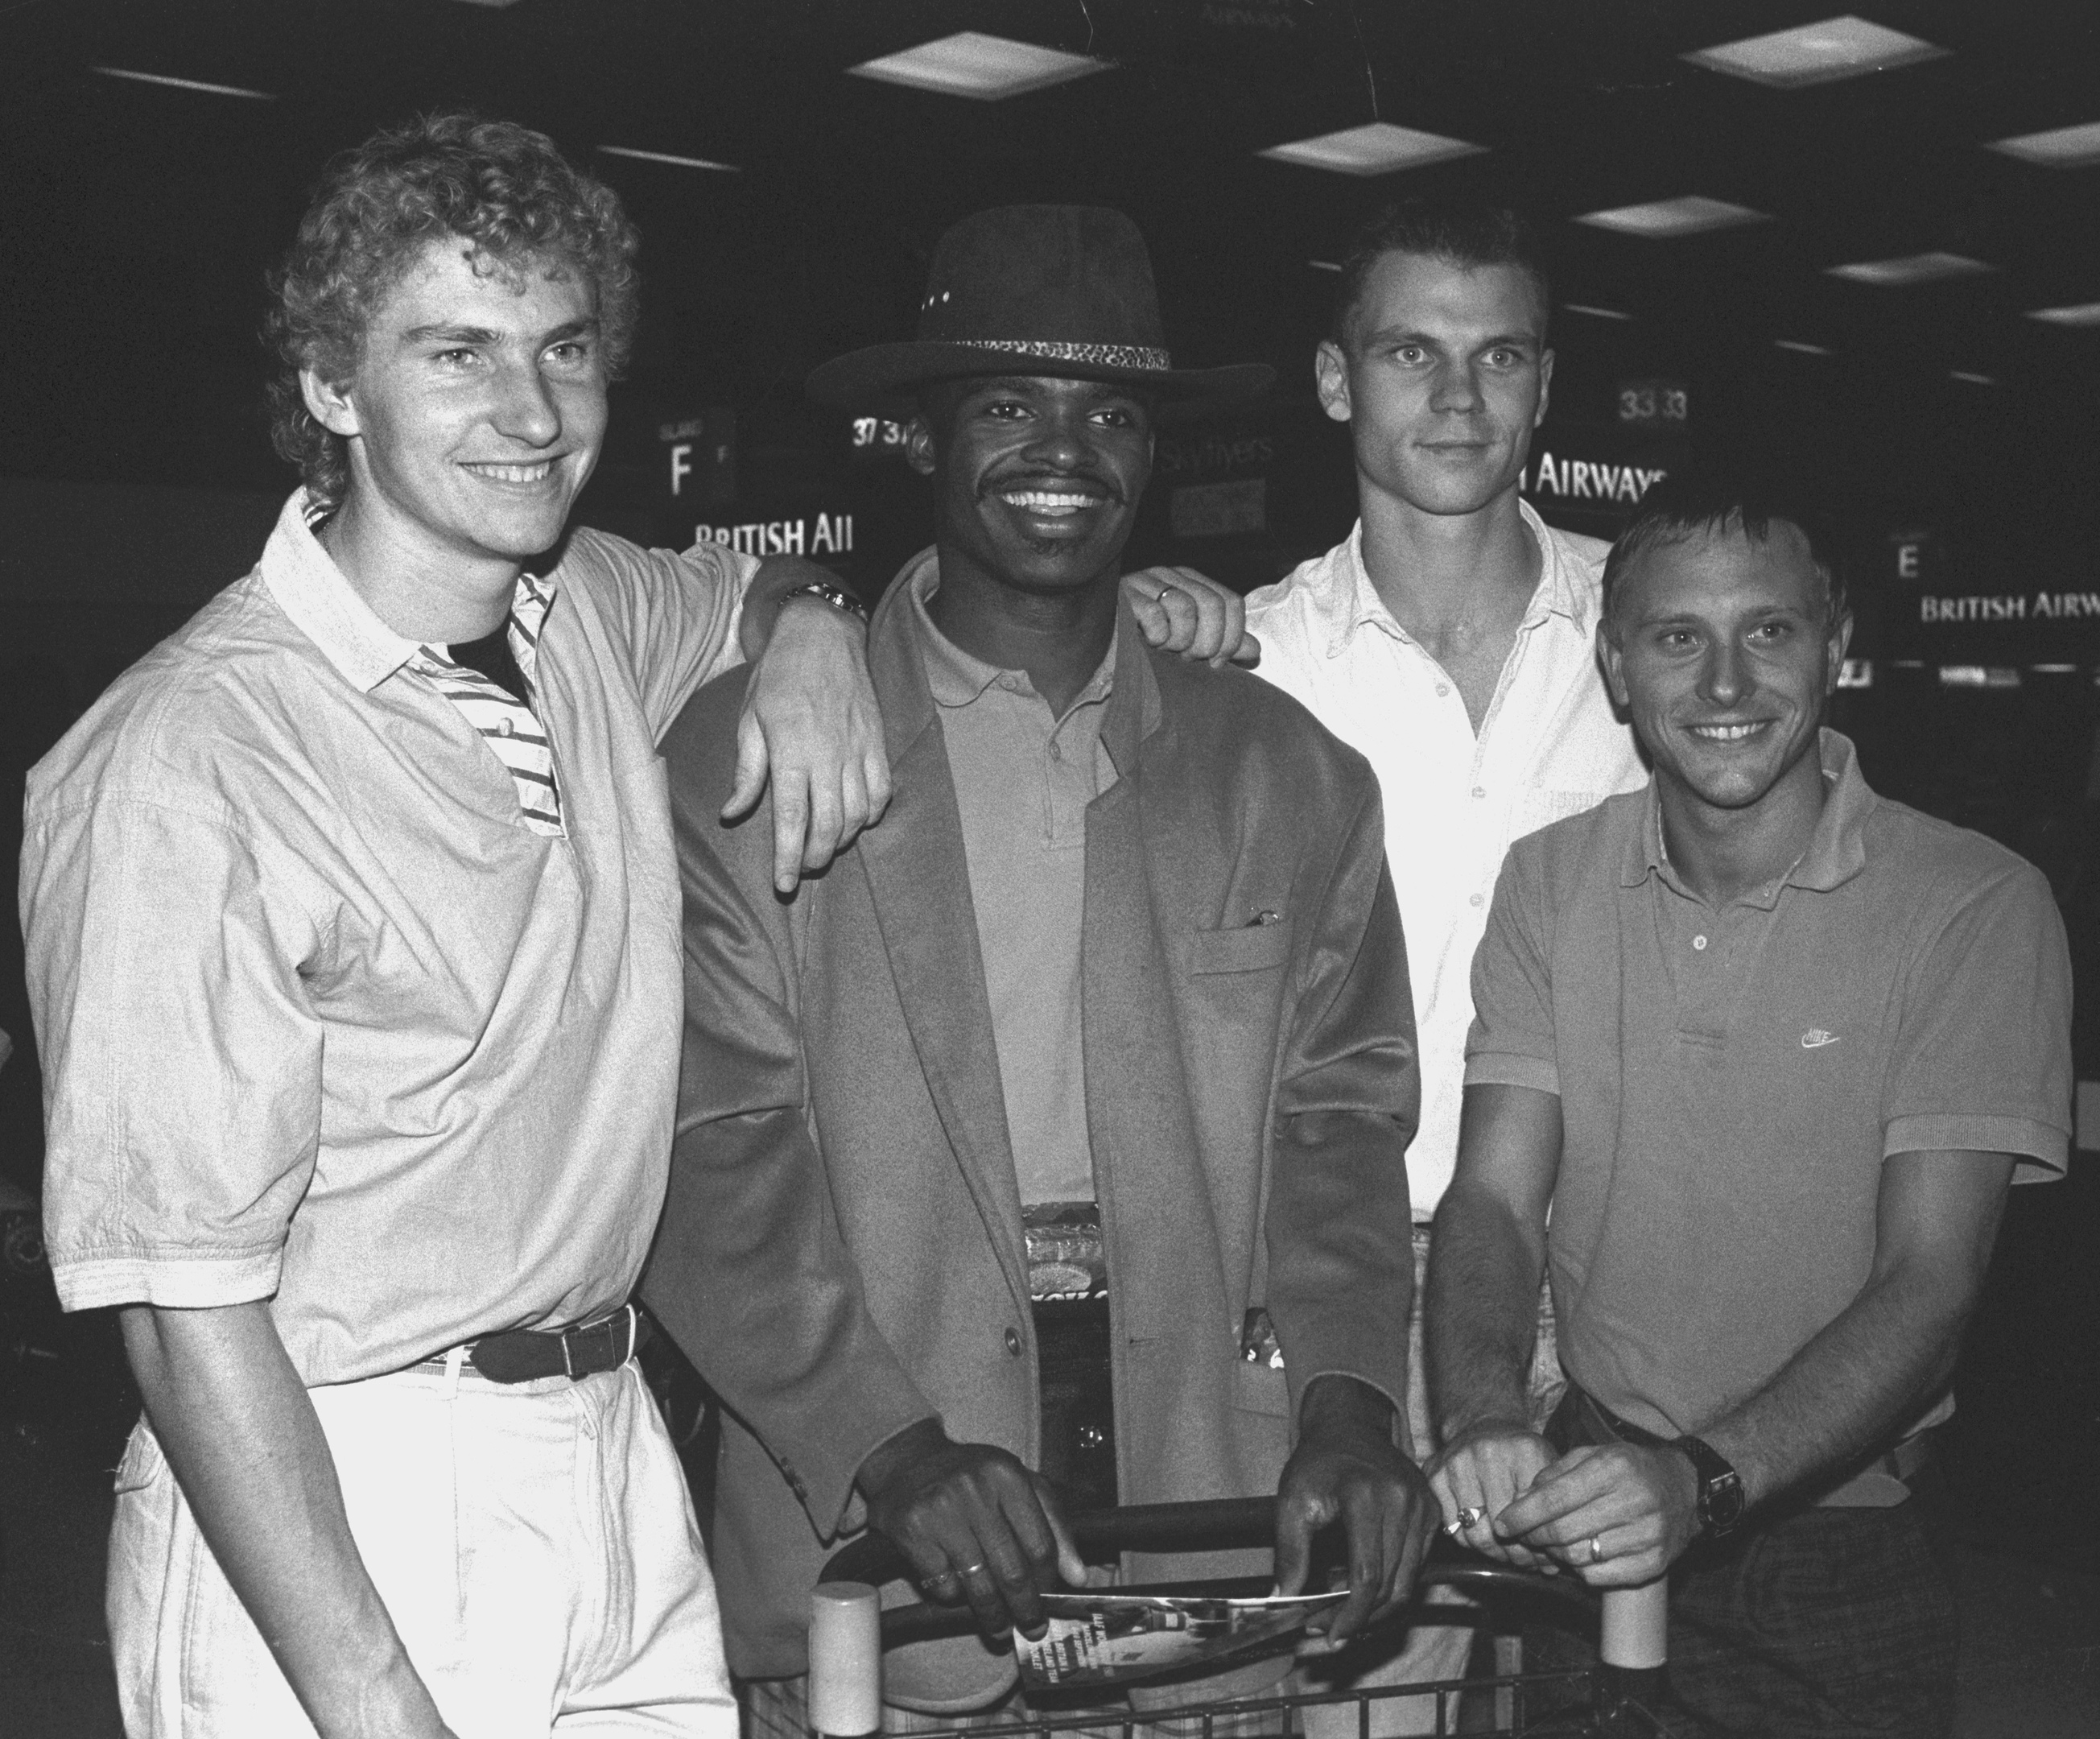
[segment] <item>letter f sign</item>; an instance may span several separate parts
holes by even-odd
[[[691,473],[693,468],[689,460],[694,448],[690,443],[680,443],[669,448],[671,492],[674,498],[680,496],[682,479]]]

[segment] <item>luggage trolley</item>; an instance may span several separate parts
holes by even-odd
[[[1665,1582],[1596,1593],[1569,1576],[1549,1577],[1507,1569],[1440,1543],[1417,1587],[1447,1588],[1480,1602],[1480,1607],[1411,1604],[1391,1621],[1492,1629],[1494,1609],[1520,1604],[1564,1630],[1599,1632],[1599,1666],[1538,1672],[1509,1670],[1489,1678],[1308,1694],[1278,1695],[1141,1710],[1047,1710],[970,1728],[968,1739],[1053,1739],[1058,1735],[1144,1739],[1147,1728],[1207,1739],[1258,1734],[1282,1739],[1304,1732],[1299,1711],[1319,1705],[1353,1705],[1359,1739],[1370,1739],[1377,1702],[1434,1697],[1436,1734],[1458,1734],[1458,1699],[1464,1692],[1492,1692],[1493,1725],[1467,1730],[1511,1736],[1592,1736],[1592,1739],[1651,1739],[1666,1732],[1661,1719],[1665,1653]],[[845,1739],[880,1728],[881,1652],[907,1643],[971,1633],[974,1625],[968,1608],[913,1604],[878,1609],[877,1586],[911,1573],[889,1541],[871,1533],[846,1547],[826,1563],[812,1596],[808,1708],[812,1733]],[[1273,1541],[1275,1500],[1265,1498],[1132,1507],[1072,1518],[1076,1544],[1088,1562],[1110,1562],[1124,1551],[1198,1552],[1264,1546]],[[1232,1597],[1266,1595],[1267,1579],[1132,1587],[1120,1591]],[[1552,1713],[1526,1716],[1548,1689],[1559,1692]]]

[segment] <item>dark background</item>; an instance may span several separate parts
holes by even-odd
[[[2026,310],[2100,300],[2100,168],[2041,168],[1986,148],[1992,139],[2100,118],[2100,27],[2089,2],[1862,0],[1856,11],[1950,51],[1919,65],[1784,91],[1688,64],[1685,52],[1830,15],[1782,0],[0,0],[0,305],[10,341],[0,379],[0,834],[11,887],[24,771],[116,673],[253,562],[291,478],[271,453],[262,411],[264,279],[325,159],[382,123],[460,104],[543,128],[620,192],[644,233],[643,330],[582,518],[651,541],[686,543],[696,527],[854,526],[851,551],[818,550],[871,596],[925,533],[924,495],[894,456],[854,447],[852,420],[808,405],[800,382],[818,360],[908,331],[933,240],[972,209],[1034,199],[1111,203],[1136,217],[1151,242],[1177,363],[1270,360],[1281,382],[1266,405],[1223,423],[1163,430],[1140,553],[1193,563],[1243,587],[1267,581],[1345,533],[1354,509],[1346,435],[1318,415],[1309,364],[1348,232],[1379,201],[1414,189],[1488,193],[1534,211],[1555,249],[1556,383],[1527,493],[1555,523],[1608,536],[1622,510],[1568,493],[1564,461],[1667,468],[1725,450],[1758,453],[1808,480],[1837,522],[1872,682],[1837,703],[1878,788],[1998,836],[2043,865],[2062,902],[2083,986],[2100,984],[2095,766],[2100,617],[1947,626],[1921,620],[1926,597],[2100,594],[2093,476],[2100,329],[2045,325]],[[2017,1193],[1961,1385],[1961,1480],[1996,1541],[2078,1574],[2100,1544],[2100,1188],[2076,1168],[2068,1183]],[[102,1478],[128,1406],[101,1322],[58,1323],[34,1282],[1,1272],[0,1416],[42,1476]],[[929,95],[848,76],[859,61],[968,28],[1101,58],[1106,71],[999,103]],[[1365,179],[1264,161],[1266,147],[1378,119],[1468,141],[1477,155]],[[18,1046],[0,1076],[0,1187],[34,1194],[42,1145],[18,934],[0,925],[0,1022]],[[1681,241],[1639,240],[1572,222],[1598,209],[1690,193],[1751,206],[1769,221]],[[1829,276],[1829,266],[1935,249],[1975,257],[1995,269],[1954,283],[1877,289]],[[1624,422],[1621,391],[1653,381],[1683,391],[1688,417],[1658,427]],[[95,68],[136,70],[263,92],[262,100],[119,80]],[[735,165],[722,174],[611,156],[608,143]],[[2077,1024],[2080,1074],[2100,1079],[2100,1040],[2084,997]],[[675,440],[721,454],[670,490]],[[1224,501],[1241,529],[1185,535]]]

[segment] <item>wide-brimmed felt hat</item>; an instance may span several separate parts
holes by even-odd
[[[1070,205],[1024,205],[982,211],[952,226],[937,245],[914,339],[863,348],[820,365],[808,378],[807,391],[818,401],[846,408],[865,408],[936,381],[1017,373],[1142,385],[1167,400],[1220,404],[1251,397],[1272,383],[1275,370],[1261,363],[1177,370],[1166,346],[1149,251],[1134,222],[1114,210]]]

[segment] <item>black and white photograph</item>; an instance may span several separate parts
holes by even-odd
[[[42,1739],[1388,1739],[1419,1733],[1685,1739],[2090,1739],[2100,1728],[2100,51],[2089,0],[0,0],[0,807],[13,918],[0,928],[0,1733]]]

